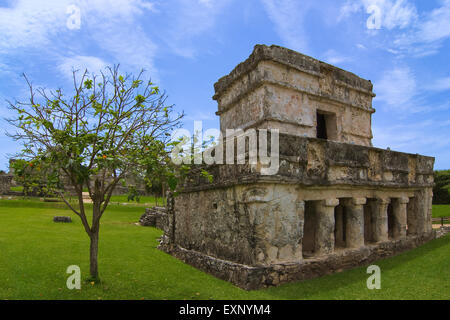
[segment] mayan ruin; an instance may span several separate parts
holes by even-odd
[[[218,104],[221,131],[228,129],[279,129],[279,168],[275,175],[263,175],[264,164],[213,164],[206,168],[215,177],[211,184],[198,177],[186,181],[183,191],[168,202],[168,222],[160,248],[185,262],[245,289],[253,289],[312,278],[362,265],[414,248],[433,238],[431,215],[434,158],[415,154],[402,153],[373,147],[371,121],[374,111],[372,100],[375,96],[372,83],[349,72],[291,50],[276,46],[256,45],[250,57],[216,83],[214,99]]]

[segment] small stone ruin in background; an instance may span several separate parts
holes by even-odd
[[[166,229],[164,228],[167,223],[166,210],[164,207],[155,207],[151,208],[146,208],[144,213],[141,217],[138,223],[142,226],[148,226],[155,227],[162,230]]]
[[[65,216],[55,216],[53,219],[54,222],[69,223],[73,222],[72,221],[71,217]]]

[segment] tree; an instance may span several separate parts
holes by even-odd
[[[40,196],[46,196],[50,195],[47,181],[51,176],[54,169],[43,166],[36,161],[29,161],[22,159],[18,159],[13,162],[11,166],[14,170],[14,180],[21,186],[23,186],[23,192],[25,196],[31,195]]]
[[[434,180],[435,184],[433,188],[433,204],[450,204],[450,170],[439,170],[434,172]]]
[[[123,75],[119,73],[119,66],[107,67],[100,75],[90,74],[87,70],[81,74],[77,71],[73,71],[73,94],[65,95],[61,89],[50,91],[41,88],[35,89],[24,73],[23,77],[28,85],[30,97],[28,102],[7,102],[16,117],[6,120],[16,128],[16,132],[7,134],[12,138],[22,142],[24,147],[20,156],[36,166],[46,167],[49,171],[47,182],[49,188],[55,190],[70,209],[79,216],[86,232],[90,239],[90,275],[93,281],[99,280],[98,267],[98,248],[100,221],[108,205],[115,188],[126,175],[151,170],[152,163],[166,155],[170,132],[180,124],[183,113],[174,115],[173,105],[166,105],[166,96],[150,81],[144,83],[142,70],[136,78],[130,74]],[[63,179],[72,186],[77,198],[77,203],[70,202],[65,194],[58,186]],[[92,202],[92,215],[90,224],[82,195],[83,188],[87,188]]]

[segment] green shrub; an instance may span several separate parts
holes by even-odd
[[[439,171],[435,171],[434,173],[434,177],[435,185],[433,189],[433,204],[450,204],[450,170],[441,170]]]

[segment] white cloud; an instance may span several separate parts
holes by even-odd
[[[444,78],[436,79],[434,82],[428,85],[426,85],[426,89],[429,90],[438,92],[442,91],[446,91],[450,90],[450,77],[446,77]]]
[[[213,0],[198,0],[198,3],[208,6],[214,5],[213,4]]]
[[[372,3],[381,7],[383,19],[382,22],[382,26],[384,26],[388,29],[399,28],[405,28],[414,23],[418,16],[417,11],[414,5],[410,3],[406,0],[399,0],[395,1],[381,0],[376,1],[365,1],[368,3],[372,2]]]
[[[439,7],[428,12],[419,15],[417,10],[413,3],[409,0],[348,0],[341,8],[338,20],[340,21],[347,18],[356,13],[365,13],[368,20],[374,12],[368,12],[368,9],[372,7],[378,8],[380,14],[379,19],[381,30],[367,30],[367,34],[371,36],[381,35],[383,29],[393,32],[389,34],[389,42],[384,45],[387,51],[397,56],[402,57],[406,56],[421,57],[432,55],[438,53],[443,41],[450,37],[450,0],[439,0]]]
[[[100,71],[105,68],[108,64],[101,59],[97,57],[89,56],[76,56],[72,57],[63,58],[61,62],[58,66],[59,71],[67,78],[71,80],[73,75],[72,70],[78,70],[82,73],[87,69],[91,73],[99,74],[99,70]]]
[[[69,1],[50,0],[48,1],[30,1],[22,0],[13,3],[13,8],[0,8],[0,53],[10,52],[10,50],[25,47],[30,47],[47,44],[50,37],[57,34],[64,26],[66,19],[66,11]]]
[[[438,53],[444,41],[450,37],[450,0],[438,0],[438,7],[428,12],[421,12],[420,15],[412,0],[349,0],[341,7],[338,22],[347,19],[356,14],[362,14],[367,21],[372,22],[377,21],[380,26],[380,30],[367,28],[366,33],[371,38],[378,36],[376,39],[378,47],[384,47],[386,51],[391,53],[398,57],[413,57],[420,58]],[[374,7],[379,9],[379,16],[373,11],[367,10]]]
[[[409,67],[404,66],[402,67],[397,67],[385,72],[379,80],[374,83],[375,92],[377,95],[374,101],[375,107],[381,106],[384,110],[398,112],[404,117],[412,114],[421,113],[425,113],[441,111],[450,109],[450,101],[445,101],[440,104],[430,104],[427,96],[432,92],[436,92],[450,90],[450,78],[440,78],[428,85],[418,85],[416,77],[414,73]]]
[[[434,10],[429,14],[424,22],[420,26],[418,34],[419,38],[418,41],[431,42],[442,40],[450,37],[450,0],[446,0],[442,2],[442,6]]]
[[[427,14],[416,24],[415,28],[406,33],[399,35],[393,44],[401,51],[417,57],[421,57],[438,53],[443,41],[450,37],[450,0],[443,0],[440,7]]]
[[[137,23],[137,19],[145,13],[152,13],[156,11],[154,4],[150,2],[141,0],[98,0],[94,1],[80,0],[18,0],[12,3],[12,7],[0,8],[0,55],[8,55],[12,56],[24,48],[37,52],[43,56],[50,56],[54,59],[69,62],[76,56],[91,56],[91,47],[96,46],[99,56],[109,56],[113,63],[121,63],[127,67],[135,69],[145,68],[150,71],[156,72],[153,62],[157,48],[155,44]],[[66,10],[69,5],[76,5],[81,10],[81,25],[79,30],[70,30],[66,25],[69,15]]]
[[[167,8],[168,18],[170,21],[169,27],[162,31],[163,38],[172,51],[181,56],[191,58],[197,54],[197,50],[193,44],[193,40],[198,36],[212,31],[218,16],[223,13],[225,8],[232,0],[177,0],[169,4],[174,7]]]
[[[324,53],[324,61],[331,64],[339,64],[350,61],[351,60],[349,57],[345,56],[342,55],[333,49],[331,49]]]
[[[355,46],[359,49],[363,50],[367,50],[367,47],[362,44],[358,44]]]
[[[285,44],[285,45],[294,50],[305,53],[309,53],[308,39],[306,30],[303,24],[306,15],[312,5],[311,1],[281,0],[261,0],[270,19],[275,25],[276,31]]]
[[[342,21],[341,20],[349,17],[349,16],[362,10],[364,6],[363,7],[363,3],[360,1],[355,1],[347,0],[347,1],[340,9],[340,13],[338,17],[338,21]]]
[[[415,153],[420,150],[427,155],[435,156],[450,145],[447,132],[448,122],[444,121],[439,121],[432,119],[427,119],[422,121],[406,123],[399,125],[376,125],[372,126],[374,138],[373,142],[375,147],[390,148],[394,150],[399,151]]]
[[[390,30],[396,28],[402,29],[408,27],[416,21],[418,17],[417,10],[415,6],[407,0],[348,0],[341,8],[338,20],[341,20],[348,17],[353,14],[362,11],[367,13],[369,8],[375,7],[379,9],[380,17],[379,15],[380,23],[380,27]],[[369,12],[366,16],[369,17]]]
[[[214,112],[205,112],[197,111],[196,113],[189,115],[188,115],[183,119],[186,121],[210,121],[217,120],[217,117]]]
[[[374,84],[377,93],[376,102],[382,101],[392,109],[399,110],[405,110],[412,107],[411,103],[417,92],[417,87],[415,77],[412,71],[407,67],[397,67],[392,70],[385,72],[381,79]]]

